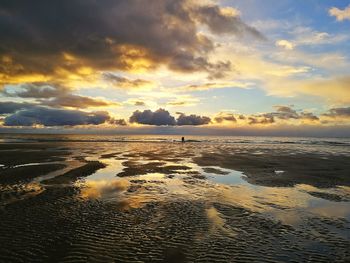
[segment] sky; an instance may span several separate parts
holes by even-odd
[[[29,131],[127,133],[184,133],[242,135],[350,136],[350,0],[224,0],[220,1],[210,0],[199,1],[189,0],[85,0],[37,1],[3,0],[0,5],[0,132]]]

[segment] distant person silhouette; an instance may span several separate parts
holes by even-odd
[[[184,143],[185,142],[185,138],[183,136],[182,138],[182,142]]]

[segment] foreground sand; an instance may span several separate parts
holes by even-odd
[[[202,143],[139,143],[48,142],[44,143],[0,143],[0,262],[7,262],[233,262],[350,262],[350,153],[331,148],[284,146],[239,144],[235,145]]]

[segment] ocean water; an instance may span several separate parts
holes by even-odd
[[[0,134],[0,138],[4,142],[33,141],[37,142],[44,141],[66,141],[97,142],[135,142],[133,141],[142,142],[180,142],[182,136],[186,137],[187,142],[219,143],[257,143],[280,144],[311,144],[334,145],[350,145],[350,138],[325,138],[319,137],[295,137],[251,136],[199,136],[193,135],[189,136],[183,135],[115,135],[93,134]]]
[[[340,153],[350,153],[350,138],[326,138],[304,137],[288,137],[246,136],[201,136],[171,135],[101,135],[79,134],[67,134],[63,135],[55,134],[0,134],[0,142],[6,143],[29,142],[86,142],[107,143],[122,142],[129,143],[133,142],[172,143],[176,143],[181,142],[182,136],[184,136],[187,143],[195,143],[217,145],[227,144],[252,145],[257,148],[260,146],[281,147],[289,148],[290,147],[299,148],[306,151],[320,151]]]

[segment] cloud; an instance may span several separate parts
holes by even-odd
[[[228,82],[211,82],[200,84],[193,84],[185,86],[179,87],[178,90],[181,91],[187,91],[185,92],[192,91],[203,91],[215,89],[230,88],[234,87],[235,88],[248,88],[254,83],[248,82],[235,81],[232,81]]]
[[[291,33],[294,37],[293,43],[296,45],[315,45],[328,44],[332,44],[344,41],[350,38],[347,34],[329,34],[331,33],[317,31],[309,27],[297,26]]]
[[[248,118],[249,122],[248,120],[249,125],[261,124],[265,125],[267,124],[271,124],[275,122],[274,116],[273,116],[270,114],[263,114],[259,115],[249,116]]]
[[[201,57],[197,57],[192,54],[187,54],[181,53],[183,54],[177,54],[169,63],[169,68],[175,71],[181,71],[189,73],[199,71],[204,71],[208,72],[208,79],[217,79],[225,77],[230,70],[231,72],[232,66],[230,61],[219,61],[215,63],[210,62],[202,56]]]
[[[8,88],[8,87],[3,90],[3,94],[6,96],[10,97],[31,98],[50,98],[60,96],[69,92],[69,89],[65,87],[58,85],[43,82],[38,82],[36,83],[25,83],[18,86],[14,88],[15,87]]]
[[[333,7],[329,9],[329,15],[335,17],[337,21],[350,20],[350,6],[349,4],[346,8],[342,9],[336,8],[338,7]]]
[[[320,120],[319,117],[310,112],[303,112],[299,114],[299,119],[313,121],[318,121]]]
[[[26,83],[19,85],[15,87],[8,87],[3,90],[3,95],[8,97],[31,98],[36,99],[36,101],[42,105],[53,107],[62,107],[81,108],[96,107],[117,106],[121,105],[118,103],[79,95],[71,94],[71,90],[67,87],[54,83],[44,83],[38,82],[36,83]]]
[[[208,5],[204,6],[194,6],[193,9],[194,10],[193,14],[197,19],[200,22],[208,26],[211,32],[218,34],[233,33],[239,36],[249,35],[262,40],[265,40],[265,38],[259,31],[252,27],[246,24],[240,19],[238,10],[231,8],[221,8],[216,5]]]
[[[291,42],[287,40],[282,39],[277,41],[276,41],[275,45],[279,47],[282,47],[288,50],[290,50],[294,49],[295,45]]]
[[[142,107],[146,106],[146,105],[151,102],[144,98],[130,98],[123,102],[123,105],[128,105]]]
[[[243,115],[241,113],[238,117],[239,120],[245,120],[247,118]]]
[[[221,123],[225,121],[230,122],[237,122],[237,119],[233,114],[229,113],[219,113],[214,119],[216,123]],[[245,116],[241,115],[239,115],[243,117]]]
[[[146,105],[145,102],[141,101],[135,101],[134,104],[134,106],[145,106]]]
[[[322,114],[325,116],[331,117],[334,118],[342,117],[345,118],[350,118],[350,107],[344,107],[340,108],[334,108],[330,109],[328,113]]]
[[[172,106],[184,106],[189,104],[188,102],[184,101],[170,101],[172,102],[168,102],[167,105]]]
[[[110,120],[111,118],[107,112],[89,112],[91,113],[75,110],[53,109],[42,107],[35,107],[18,111],[15,113],[8,116],[4,119],[4,126],[33,126],[37,125],[50,126],[65,126],[88,125],[97,125],[102,124]]]
[[[53,79],[57,79],[69,81],[78,77],[82,79],[91,78],[95,72],[116,70],[127,71],[151,70],[164,65],[173,70],[185,72],[202,71],[207,72],[211,78],[221,77],[231,66],[229,61],[210,61],[209,56],[215,49],[215,43],[201,29],[206,25],[213,35],[230,34],[239,37],[249,36],[258,39],[264,39],[261,33],[241,20],[237,12],[214,4],[188,0],[155,0],[148,2],[146,7],[144,1],[134,0],[121,0],[117,1],[103,0],[98,1],[92,0],[63,0],[52,4],[45,0],[38,0],[35,5],[27,1],[13,0],[0,6],[0,30],[1,34],[0,51],[0,84],[40,81],[49,81]]]
[[[178,96],[178,98],[174,100],[169,101],[165,104],[168,106],[175,106],[173,107],[180,106],[192,106],[196,105],[199,101],[199,99],[191,96],[189,95],[185,95],[181,96]]]
[[[209,117],[203,116],[193,115],[195,114],[187,115],[181,113],[177,119],[177,124],[178,126],[191,125],[197,126],[198,125],[203,125],[208,124],[212,121],[211,120]]]
[[[275,43],[276,46],[281,47],[287,50],[292,50],[299,46],[314,45],[333,44],[345,41],[349,39],[349,36],[346,34],[329,34],[331,33],[317,31],[309,27],[298,26],[289,33],[292,35],[292,40],[288,40],[284,39],[278,40]]]
[[[293,120],[308,121],[310,122],[319,121],[319,117],[310,112],[307,112],[303,111],[299,113],[295,110],[288,106],[278,105],[273,107],[277,110],[273,112],[272,112],[254,115],[249,116],[245,117],[248,119],[248,124],[252,125],[255,124],[270,124],[274,123],[278,120],[288,121]]]
[[[38,100],[40,101],[42,105],[46,105],[52,107],[63,107],[80,108],[97,107],[116,106],[120,106],[121,104],[114,102],[91,98],[89,97],[71,94],[67,94],[67,95],[45,100]]]
[[[276,111],[265,113],[251,115],[235,114],[224,112],[218,113],[213,119],[215,123],[220,124],[237,123],[239,126],[247,124],[252,125],[268,125],[282,122],[286,124],[295,123],[293,124],[302,123],[311,123],[320,121],[319,117],[310,112],[302,111],[301,110],[297,111],[289,106],[278,105],[273,107],[277,110]],[[169,112],[163,109],[158,109],[157,111],[145,110],[142,112],[138,110],[133,113],[129,120],[130,123],[135,123],[160,126],[164,125],[171,126],[182,126],[189,125],[196,126],[210,124],[211,122],[211,118],[206,116],[201,116],[193,114],[188,115],[182,112],[175,112],[179,115],[176,120]]]
[[[339,50],[333,51],[328,50],[320,52],[315,50],[312,52],[306,52],[294,49],[295,50],[288,50],[287,52],[281,51],[270,54],[274,61],[278,61],[279,63],[283,64],[287,63],[291,65],[300,65],[301,62],[304,66],[309,66],[309,69],[320,69],[324,70],[329,73],[333,73],[334,75],[347,74],[347,70],[349,66],[349,62],[345,54],[341,53]],[[269,66],[268,64],[265,66]]]
[[[135,111],[129,119],[129,123],[137,123],[141,124],[161,126],[165,125],[170,126],[179,126],[192,125],[194,126],[207,124],[211,121],[209,117],[203,116],[193,115],[195,114],[188,115],[178,112],[179,116],[176,121],[173,116],[171,116],[169,112],[161,108],[153,112],[153,111],[149,110],[139,111],[140,110]]]
[[[123,119],[113,119],[109,122],[112,124],[114,124],[120,126],[126,126],[127,124],[125,120]]]
[[[34,104],[26,103],[7,102],[0,102],[0,114],[6,114],[13,113],[19,110],[30,108],[36,106]]]
[[[300,83],[302,88],[301,93],[324,97],[326,100],[337,103],[342,104],[346,104],[350,102],[350,94],[349,90],[350,80],[350,76],[342,76],[328,79],[324,79],[309,81],[305,83]]]
[[[290,78],[285,80],[277,78],[278,79],[269,79],[266,83],[268,94],[272,95],[285,96],[307,95],[312,96],[318,97],[324,100],[329,103],[339,105],[350,104],[350,91],[349,93],[350,76],[338,76],[331,78],[303,79],[294,79]]]
[[[287,119],[285,120],[292,119],[298,119],[299,117],[298,113],[293,109],[291,107],[285,106],[281,106],[277,105],[279,106],[273,106],[275,107],[277,112],[269,113],[272,115],[281,119]]]
[[[221,59],[225,57],[232,61],[236,61],[234,68],[242,82],[253,82],[251,88],[262,88],[267,94],[282,97],[311,96],[316,96],[333,104],[348,104],[350,94],[347,90],[349,61],[346,55],[338,48],[334,49],[332,45],[328,48],[307,49],[303,51],[296,49],[292,50],[276,49],[271,47],[266,49],[225,43],[218,50]],[[331,33],[327,40],[332,39],[334,35]]]
[[[129,122],[132,123],[136,123],[143,124],[160,126],[163,125],[168,125],[172,126],[176,125],[175,117],[171,116],[169,112],[161,108],[153,112],[150,110],[145,110],[142,112],[138,110],[134,112],[133,113],[131,117],[130,115]]]
[[[291,120],[289,119],[301,120],[318,121],[319,119],[317,116],[310,112],[307,112],[303,111],[299,113],[295,110],[288,106],[284,106],[278,105],[273,107],[276,109],[276,112],[266,113],[270,116],[283,120]]]
[[[131,79],[124,77],[119,76],[112,73],[110,73],[106,72],[108,73],[103,73],[103,79],[108,81],[112,83],[115,87],[129,89],[135,89],[149,87],[153,85],[153,82],[151,81],[146,80],[142,79]]]

